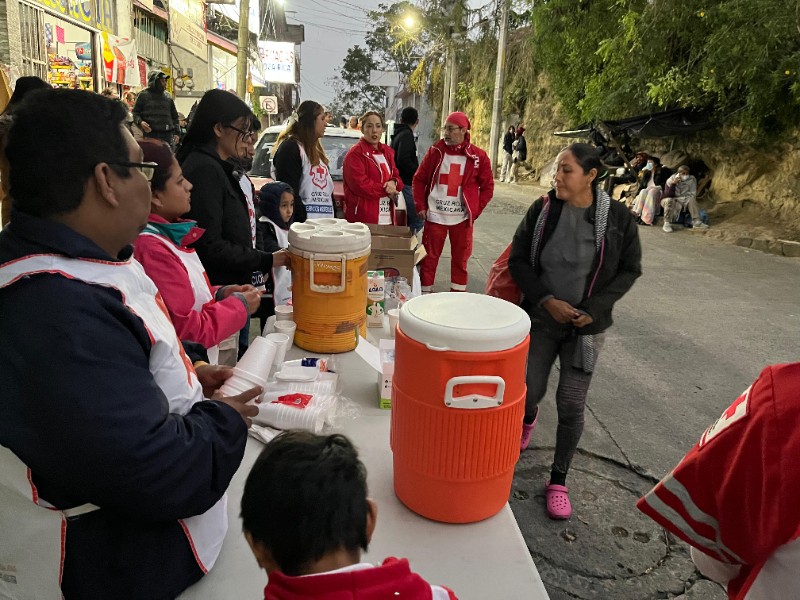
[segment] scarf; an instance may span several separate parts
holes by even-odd
[[[610,201],[609,195],[598,187],[596,191],[594,232],[596,253],[600,255],[598,267],[594,274],[586,297],[591,297],[597,276],[602,265],[605,245],[605,235],[607,230]],[[596,349],[594,335],[579,335],[580,340],[577,346],[573,362],[573,366],[582,370],[586,373],[592,373],[596,360]],[[543,233],[550,211],[550,201],[549,196],[545,196],[543,206],[534,228],[531,251],[531,264],[535,267],[539,258]]]
[[[165,236],[177,246],[181,247],[183,241],[197,225],[196,221],[187,220],[171,223],[167,222],[163,223],[151,221],[148,222],[144,230],[146,232]],[[195,239],[190,241],[197,241]]]

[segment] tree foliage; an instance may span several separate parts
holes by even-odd
[[[577,122],[598,119],[611,119],[679,106],[710,110],[720,119],[734,122],[765,134],[799,123],[800,93],[797,70],[800,65],[800,0],[601,0],[528,0],[533,27],[529,46],[538,66],[547,73],[556,93],[569,116]]]
[[[331,84],[336,92],[336,96],[330,108],[331,112],[336,116],[348,115],[360,115],[369,110],[383,106],[385,94],[382,88],[369,85],[370,71],[378,67],[377,63],[369,49],[356,45],[348,50],[342,65],[339,69],[336,77],[332,78]]]

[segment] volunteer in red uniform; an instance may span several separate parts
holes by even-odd
[[[401,178],[394,161],[394,151],[380,140],[384,130],[383,118],[378,112],[371,111],[364,114],[361,119],[363,136],[359,142],[350,148],[343,161],[343,177],[345,204],[345,216],[348,221],[387,225],[395,223],[394,215],[395,203],[403,186]]]
[[[463,112],[454,112],[448,116],[443,129],[443,138],[435,143],[427,152],[413,179],[413,194],[418,215],[425,221],[423,242],[427,255],[421,264],[420,275],[423,294],[432,291],[437,267],[445,240],[449,236],[452,255],[451,264],[451,291],[466,291],[468,279],[467,264],[472,251],[473,239],[473,225],[493,196],[494,184],[490,162],[486,153],[470,143],[470,121]]]
[[[800,457],[800,363],[768,366],[753,384],[704,432],[699,441],[673,470],[637,504],[639,509],[692,546],[692,557],[699,570],[708,577],[726,586],[730,600],[781,599],[795,598],[800,587],[800,473],[797,467]]]

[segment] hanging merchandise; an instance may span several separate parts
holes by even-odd
[[[66,88],[90,90],[94,89],[94,70],[93,39],[94,35],[91,31],[44,12],[44,40],[47,53],[47,62],[48,66],[47,79],[52,85]]]
[[[102,37],[102,53],[105,76],[105,81],[133,87],[137,87],[141,85],[138,69],[138,60],[135,39],[122,38],[103,32]]]

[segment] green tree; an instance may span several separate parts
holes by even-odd
[[[623,117],[634,113],[684,107],[711,111],[720,120],[737,123],[762,134],[770,134],[800,123],[800,85],[797,72],[800,61],[800,0],[630,0],[528,0],[533,28],[529,50],[538,66],[546,73],[565,111],[575,122]]]
[[[376,69],[378,65],[370,52],[358,45],[356,45],[348,50],[345,58],[335,77],[331,78],[330,82],[337,95],[329,108],[334,115],[359,115],[384,105],[385,94],[382,88],[369,85],[370,71]]]

